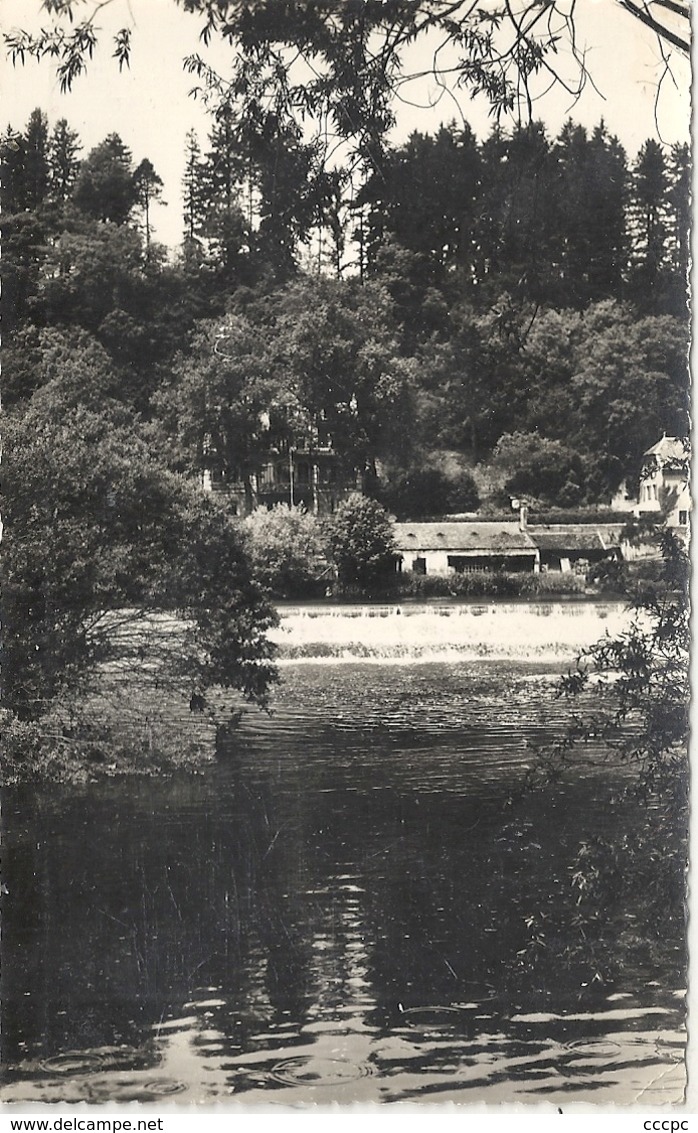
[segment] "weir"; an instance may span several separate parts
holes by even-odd
[[[523,661],[568,660],[607,634],[613,636],[629,628],[633,615],[623,603],[568,601],[525,603],[488,601],[477,603],[325,605],[279,606],[280,624],[271,635],[279,648],[280,661],[316,660],[349,661],[354,660],[437,661],[441,660],[514,659]]]

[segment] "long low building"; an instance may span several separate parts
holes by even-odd
[[[533,572],[540,570],[540,552],[529,533],[516,522],[464,521],[458,522],[439,522],[395,523],[394,530],[398,556],[398,569],[421,574],[444,574],[486,570]]]
[[[433,521],[409,523],[401,522],[394,525],[399,570],[421,574],[447,574],[486,570],[537,572],[541,570],[572,571],[576,563],[591,563],[621,557],[621,524],[528,525],[524,522],[469,521]]]
[[[620,544],[623,525],[617,524],[580,524],[558,525],[551,524],[532,526],[527,530],[540,552],[541,568],[564,572],[573,569],[575,563],[582,561],[589,563],[599,562],[604,559],[620,557]]]

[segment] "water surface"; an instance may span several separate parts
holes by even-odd
[[[580,840],[609,832],[609,795],[622,776],[595,750],[567,783],[509,807],[508,799],[533,758],[534,748],[562,730],[569,709],[552,695],[561,659],[441,660],[409,664],[349,659],[342,645],[343,661],[287,661],[273,716],[249,712],[214,768],[168,781],[113,781],[57,790],[17,790],[5,794],[7,912],[3,939],[5,1099],[12,1101],[321,1103],[378,1102],[592,1102],[649,1105],[679,1102],[684,1087],[682,957],[618,944],[620,962],[612,980],[596,981],[588,968],[560,971],[551,962],[530,970],[530,914],[551,909],[550,949],[561,948],[554,921],[557,897],[569,884],[569,863]]]

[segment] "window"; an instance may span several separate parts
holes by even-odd
[[[688,514],[687,510],[680,510],[678,516],[678,522],[680,526],[687,526],[688,520]]]
[[[493,567],[493,561],[486,557],[467,556],[455,555],[447,555],[448,568],[457,573],[470,573],[478,571],[496,569],[496,563]]]
[[[412,571],[417,574],[426,575],[426,557],[417,557],[413,560],[412,567]]]
[[[308,485],[310,482],[310,468],[307,462],[298,462],[295,471],[296,482],[300,485]]]

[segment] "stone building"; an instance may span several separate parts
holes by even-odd
[[[540,552],[522,523],[485,521],[453,522],[395,523],[394,528],[399,570],[423,574],[439,574],[443,575],[476,571],[492,571],[537,572],[540,567]]]

